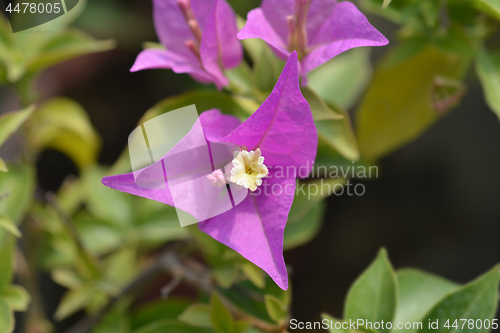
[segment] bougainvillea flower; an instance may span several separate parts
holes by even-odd
[[[388,40],[368,22],[366,18],[356,7],[353,3],[346,1],[337,2],[336,0],[263,0],[261,6],[249,12],[246,24],[238,34],[238,39],[259,38],[267,42],[278,56],[285,60],[294,49],[298,52],[302,67],[302,74],[306,74],[343,52],[353,48],[367,46],[382,46],[388,44]]]
[[[155,28],[161,43],[165,46],[166,50],[158,49],[146,49],[139,54],[131,70],[133,72],[146,69],[156,69],[160,68],[171,69],[176,73],[186,73],[201,83],[214,83],[220,89],[229,83],[222,70],[235,67],[239,64],[243,56],[242,46],[237,37],[236,17],[232,9],[225,0],[153,0]]]
[[[284,231],[288,216],[294,197],[297,177],[306,177],[312,169],[317,151],[318,137],[309,105],[300,92],[297,53],[293,52],[289,58],[279,79],[271,94],[255,113],[242,123],[235,117],[223,114],[218,110],[204,111],[199,118],[206,140],[212,149],[212,155],[215,156],[214,145],[225,144],[236,148],[223,163],[215,162],[220,158],[212,157],[212,164],[224,165],[225,180],[232,186],[236,186],[245,191],[245,196],[239,196],[232,208],[220,214],[200,222],[198,226],[205,233],[236,251],[268,273],[278,286],[284,289],[288,289],[288,278],[283,256],[283,243]],[[171,191],[172,184],[170,176],[165,176],[166,187],[162,189],[147,189],[137,185],[133,173],[107,177],[102,180],[103,184],[114,189],[155,200],[174,206],[176,205]],[[199,179],[204,179],[211,191],[218,191],[217,183],[222,181],[216,166]],[[182,209],[194,216],[199,213],[198,205],[184,205]],[[192,131],[179,143],[192,141],[192,134],[197,131]],[[191,185],[185,185],[184,197],[190,196]],[[161,160],[165,169],[165,165],[168,161],[169,152],[166,159]]]

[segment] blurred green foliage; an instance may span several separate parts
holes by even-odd
[[[69,25],[83,10],[85,2],[81,0],[76,10],[49,23],[55,34],[35,34],[37,28],[25,33],[10,34],[6,20],[0,16],[0,84],[10,87],[19,99],[19,110],[0,115],[0,146],[15,133],[21,138],[23,149],[15,159],[0,162],[0,333],[11,333],[15,326],[13,312],[29,310],[25,317],[26,332],[35,326],[40,333],[53,332],[52,323],[84,310],[92,324],[90,328],[94,333],[219,332],[232,333],[285,332],[289,325],[292,292],[279,289],[261,269],[194,227],[180,228],[175,209],[157,202],[111,190],[101,185],[100,180],[105,175],[130,171],[129,157],[126,149],[112,168],[98,165],[97,161],[101,140],[83,107],[72,99],[57,97],[42,102],[33,84],[42,70],[71,58],[112,49],[114,41],[100,41]],[[398,25],[397,41],[373,68],[369,48],[348,51],[310,73],[302,90],[311,107],[319,137],[317,165],[339,167],[376,164],[378,160],[415,139],[458,104],[465,91],[465,75],[474,68],[483,87],[488,105],[500,118],[500,59],[497,39],[500,17],[500,2],[491,0],[359,0],[362,9],[385,18]],[[497,267],[464,287],[427,273],[411,269],[394,271],[385,250],[381,250],[375,261],[353,284],[347,295],[343,320],[324,314],[323,318],[333,322],[362,318],[384,322],[421,321],[425,324],[438,319],[440,324],[462,318],[486,320],[494,317],[498,296],[499,273]],[[253,114],[272,90],[285,64],[261,40],[250,39],[242,41],[250,62],[226,72],[231,84],[226,91],[196,90],[163,100],[146,112],[139,123],[184,106],[195,104],[199,112],[214,108],[243,119]],[[327,196],[305,191],[295,197],[285,232],[284,249],[292,249],[311,241],[320,230]],[[79,167],[79,178],[68,178],[55,194],[36,193],[35,161],[42,152],[50,147],[66,155]],[[141,22],[134,15],[107,1],[92,3],[89,10],[92,14],[79,19],[78,24],[96,33],[105,30],[112,33],[115,22]],[[40,270],[49,272],[53,280],[66,289],[53,318],[45,318],[36,281]],[[137,296],[143,289],[156,288],[150,278],[166,273],[174,277],[164,290],[168,300],[137,301]],[[341,186],[349,180],[344,178],[322,179],[322,174],[298,184]],[[194,297],[167,297],[181,280],[196,290]],[[237,23],[243,27],[245,13],[259,2],[230,1],[240,16]],[[346,329],[330,329],[337,333],[348,333]],[[11,284],[15,277],[23,286]],[[110,20],[91,20],[104,16]],[[146,47],[158,47],[153,42]]]

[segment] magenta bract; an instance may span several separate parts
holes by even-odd
[[[146,49],[139,54],[131,70],[135,71],[160,68],[171,69],[176,73],[186,73],[201,83],[213,83],[220,89],[229,83],[221,70],[235,67],[240,63],[243,57],[243,49],[237,37],[236,17],[232,9],[225,0],[153,0],[155,26],[160,42],[165,46],[166,50],[158,49]]]
[[[382,46],[388,44],[388,40],[368,22],[366,18],[356,7],[353,3],[346,1],[337,2],[336,0],[263,0],[261,7],[255,9],[249,12],[246,25],[238,34],[238,39],[259,38],[267,42],[276,54],[285,60],[293,50],[298,50],[302,68],[302,74],[304,75],[338,55],[352,48],[367,46]]]
[[[256,192],[249,193],[239,204],[223,213],[198,223],[200,229],[215,239],[231,248],[261,268],[283,289],[288,289],[288,278],[283,256],[283,238],[288,215],[295,195],[296,177],[305,177],[310,173],[316,157],[318,137],[309,105],[302,95],[299,86],[298,61],[297,52],[292,52],[278,81],[271,94],[255,113],[242,123],[235,117],[223,114],[218,110],[212,110],[202,113],[199,118],[207,142],[211,145],[223,143],[247,147],[248,151],[260,149],[270,172]],[[106,177],[102,180],[103,184],[114,189],[155,200],[174,206],[172,194],[168,186],[164,189],[146,189],[137,185],[132,172],[128,174]],[[186,206],[182,208],[192,215],[199,213],[196,205]],[[232,163],[230,159],[224,163]]]

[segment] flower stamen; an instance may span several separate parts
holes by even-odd
[[[269,173],[268,169],[264,164],[264,159],[259,148],[254,151],[240,150],[239,152],[235,151],[235,157],[232,162],[233,166],[230,172],[230,181],[246,188],[253,192],[257,189],[258,186],[262,185],[262,178],[267,177]]]
[[[193,20],[193,19],[196,20],[191,4],[190,0],[177,0],[177,3],[183,14],[186,21]]]
[[[199,46],[201,43],[202,35],[202,31],[200,26],[194,14],[191,4],[190,0],[177,0],[178,7],[179,7],[190,30],[195,38],[196,41],[190,40],[186,41],[185,44],[193,53],[199,57]]]
[[[296,50],[300,59],[304,57],[307,53],[308,43],[308,38],[306,26],[307,20],[307,14],[312,0],[296,0],[295,10],[295,14],[287,17],[287,21],[289,32],[289,36],[288,45],[290,51]]]
[[[198,22],[196,19],[192,19],[187,21],[189,27],[195,37],[199,44],[200,42],[201,44],[202,35],[202,31]]]
[[[188,40],[184,42],[185,46],[199,59],[200,59],[200,53],[199,44],[192,40]]]

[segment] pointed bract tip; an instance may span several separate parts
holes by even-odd
[[[108,184],[110,183],[109,178],[110,177],[105,177],[101,179],[101,183],[105,186],[109,187]]]
[[[277,285],[281,288],[281,289],[285,291],[288,290],[288,281],[286,281],[288,280],[284,281],[280,284]]]

